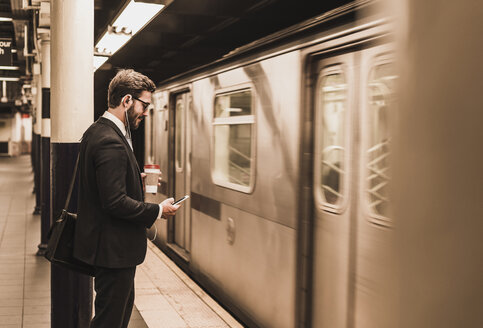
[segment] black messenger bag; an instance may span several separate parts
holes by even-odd
[[[46,259],[55,264],[68,269],[91,276],[94,276],[95,270],[94,266],[81,261],[73,257],[73,250],[74,236],[77,214],[71,213],[67,211],[74,185],[79,161],[79,157],[78,155],[69,189],[65,205],[60,215],[53,224],[49,232],[48,237],[49,239],[45,255]]]

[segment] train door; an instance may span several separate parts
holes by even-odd
[[[173,95],[174,105],[174,130],[172,134],[172,141],[174,138],[174,168],[173,166],[174,185],[173,196],[176,200],[186,195],[190,195],[190,175],[191,171],[190,164],[190,120],[191,98],[191,93],[188,91],[179,93]],[[172,220],[169,239],[170,245],[178,254],[187,260],[190,249],[191,233],[191,212],[190,199],[187,199],[181,206]]]
[[[391,242],[392,238],[392,223],[388,205],[389,201],[390,171],[389,167],[391,140],[391,119],[395,114],[395,85],[397,80],[391,45],[387,44],[368,48],[360,52],[359,105],[360,117],[358,125],[360,129],[360,142],[358,155],[359,159],[357,191],[357,233],[356,237],[357,265],[355,269],[354,316],[355,327],[360,328],[385,327],[391,326],[390,302],[395,300],[396,295],[392,293],[395,274],[391,273],[396,268],[393,262]]]
[[[314,171],[313,190],[314,208],[312,302],[312,327],[356,327],[360,328],[385,327],[386,318],[379,310],[387,305],[383,303],[388,300],[390,263],[389,250],[388,187],[389,175],[388,164],[390,126],[388,116],[392,107],[395,75],[389,53],[389,46],[380,45],[341,55],[321,59],[311,68],[316,72],[313,99],[315,113],[314,146]]]
[[[347,327],[347,321],[349,284],[349,269],[351,216],[353,212],[353,200],[350,194],[352,183],[352,165],[354,158],[352,150],[353,129],[351,129],[355,99],[355,53],[349,53],[319,60],[314,67],[316,76],[313,103],[315,107],[314,174],[313,188],[314,204],[313,285],[312,314],[312,327]]]

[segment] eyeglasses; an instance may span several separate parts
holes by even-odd
[[[151,104],[148,102],[146,102],[138,98],[133,96],[132,98],[136,100],[137,100],[143,104],[143,112],[146,112]]]

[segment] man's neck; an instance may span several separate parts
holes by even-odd
[[[125,113],[124,109],[120,106],[119,106],[115,108],[108,108],[108,112],[112,114],[118,118],[125,126],[126,124],[126,120]]]

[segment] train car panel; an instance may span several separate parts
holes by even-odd
[[[221,79],[213,77],[193,82],[194,115],[193,132],[196,137],[193,143],[193,191],[283,224],[291,227],[295,227],[295,197],[293,197],[297,183],[298,122],[299,118],[296,109],[300,101],[299,83],[300,79],[300,57],[298,51],[270,59],[262,63],[257,63],[220,74]],[[229,90],[236,92],[239,87],[238,91],[249,90],[253,100],[253,119],[251,136],[251,142],[256,144],[251,155],[251,160],[256,169],[250,173],[255,175],[251,193],[241,192],[226,185],[222,186],[213,183],[212,172],[214,151],[213,147],[216,137],[213,122],[213,108],[217,95]],[[246,80],[240,79],[241,72],[245,72]],[[211,144],[206,144],[206,140],[211,140]],[[247,89],[247,83],[253,87]],[[280,150],[273,153],[273,149]],[[230,86],[226,81],[231,81]]]
[[[221,205],[221,212],[220,219],[216,220],[204,213],[193,210],[193,238],[191,262],[192,268],[197,274],[210,281],[218,293],[229,299],[231,303],[242,309],[247,315],[263,326],[282,327],[292,327],[294,319],[295,263],[295,231],[287,227],[229,206]]]

